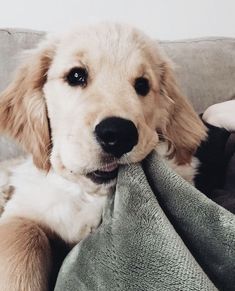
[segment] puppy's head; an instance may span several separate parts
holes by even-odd
[[[155,42],[137,30],[126,26],[114,24],[101,24],[94,26],[84,27],[73,32],[45,42],[32,52],[17,74],[15,79],[0,97],[0,128],[20,142],[33,157],[35,165],[40,169],[47,170],[51,167],[59,174],[69,179],[83,183],[92,191],[99,185],[99,189],[106,189],[114,184],[119,164],[136,162],[141,160],[158,144],[159,136],[164,138],[169,144],[169,157],[174,157],[179,164],[188,163],[204,135],[205,131],[201,122],[187,101],[182,95],[175,81],[170,64],[166,57],[161,54]]]

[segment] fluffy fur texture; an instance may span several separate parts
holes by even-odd
[[[113,192],[116,181],[114,180],[107,184],[96,184],[87,177],[87,173],[110,166],[111,163],[121,164],[139,162],[156,147],[160,138],[166,145],[166,150],[163,155],[174,164],[181,174],[191,165],[194,152],[206,134],[204,126],[176,84],[170,62],[160,50],[155,42],[138,30],[124,25],[110,24],[102,24],[94,26],[83,27],[43,42],[38,48],[30,52],[23,65],[18,71],[14,80],[0,97],[0,130],[17,140],[32,157],[20,165],[8,168],[8,185],[12,185],[15,189],[12,197],[6,205],[1,220],[0,233],[5,239],[0,241],[0,259],[1,263],[0,282],[0,290],[47,290],[48,273],[50,269],[50,249],[47,239],[48,233],[53,232],[67,242],[72,244],[81,240],[99,225],[107,196]],[[128,153],[115,160],[104,153],[94,136],[94,128],[101,121],[111,115],[131,120],[138,130],[139,138],[138,144]],[[86,88],[68,86],[64,77],[73,67],[85,67],[89,76]],[[134,89],[135,79],[143,76],[149,80],[151,90],[145,97],[137,95]],[[186,172],[187,180],[192,181],[193,174]],[[43,265],[48,266],[42,270]]]
[[[15,217],[6,221],[1,221],[0,226],[1,247],[0,251],[0,270],[1,274],[0,279],[0,290],[19,290],[32,291],[34,290],[43,291],[48,289],[49,276],[51,267],[51,252],[49,242],[47,236],[38,223],[19,217]]]

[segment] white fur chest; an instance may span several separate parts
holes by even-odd
[[[13,196],[6,206],[1,219],[5,219],[11,216],[18,216],[32,219],[47,226],[58,234],[61,238],[70,243],[74,243],[79,241],[88,235],[93,229],[97,228],[100,222],[103,210],[107,196],[93,196],[85,193],[79,188],[78,184],[73,183],[66,180],[52,172],[46,174],[36,169],[31,160],[28,160],[15,168],[10,178],[10,184],[14,186],[15,190]]]

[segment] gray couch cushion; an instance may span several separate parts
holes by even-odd
[[[230,99],[235,93],[235,88],[234,84],[235,76],[235,39],[227,38],[205,38],[201,39],[195,39],[183,41],[164,41],[160,43],[163,48],[175,64],[176,74],[179,82],[185,94],[192,102],[197,112],[201,112],[210,105],[217,102]],[[0,91],[6,87],[10,80],[11,76],[19,61],[17,58],[23,50],[34,47],[44,36],[43,32],[27,30],[9,29],[0,29]],[[0,159],[8,158],[19,153],[11,143],[6,143],[5,139],[0,138]]]
[[[0,92],[6,87],[10,80],[13,73],[19,62],[20,58],[20,53],[25,50],[29,49],[35,46],[39,41],[39,40],[43,38],[44,33],[40,32],[27,30],[7,29],[0,29]]]
[[[231,99],[235,94],[235,39],[231,38],[202,38],[183,41],[163,42],[162,45],[169,57],[172,59],[176,66],[176,72],[178,80],[185,94],[190,99],[196,110],[200,113],[204,111],[209,105]]]

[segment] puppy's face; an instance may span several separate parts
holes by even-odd
[[[43,89],[49,115],[53,145],[51,157],[51,162],[54,169],[61,174],[74,179],[84,175],[96,183],[109,182],[116,178],[118,164],[140,161],[154,148],[158,140],[156,130],[156,114],[154,114],[158,107],[159,77],[154,70],[152,63],[157,61],[151,53],[143,38],[129,29],[122,27],[102,27],[91,30],[83,30],[72,34],[61,40],[56,52],[48,73],[48,79]],[[160,110],[158,115],[162,115]]]
[[[114,185],[119,164],[132,163],[142,160],[157,145],[159,133],[170,142],[169,155],[177,157],[179,163],[185,163],[190,161],[191,156],[204,134],[204,130],[199,120],[188,103],[180,93],[175,83],[168,61],[161,55],[153,41],[135,29],[120,25],[106,25],[102,24],[95,27],[83,28],[59,38],[41,46],[33,56],[37,59],[35,71],[29,63],[22,73],[26,76],[20,82],[19,77],[12,86],[15,90],[21,88],[17,98],[13,96],[12,88],[8,88],[2,98],[5,108],[7,98],[14,108],[20,99],[24,104],[27,116],[25,123],[30,125],[27,133],[23,132],[24,138],[18,132],[11,134],[25,144],[26,148],[33,154],[36,165],[41,168],[52,167],[56,172],[70,180],[81,183],[86,191],[104,194]],[[30,127],[35,138],[36,146],[23,139],[29,139]],[[15,117],[11,121],[5,122],[7,130],[11,133]],[[16,115],[16,109],[12,110],[11,115]],[[193,125],[195,132],[190,131]]]

